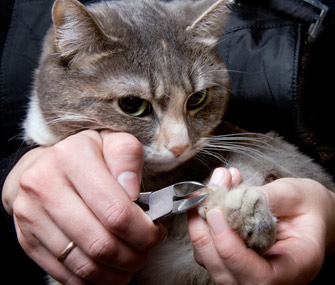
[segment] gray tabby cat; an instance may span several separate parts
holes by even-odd
[[[228,15],[230,1],[212,0],[162,2],[150,0],[105,1],[85,7],[76,0],[56,0],[52,11],[53,25],[46,37],[39,67],[36,71],[34,87],[24,128],[26,142],[42,145],[51,145],[81,130],[90,129],[100,130],[107,129],[133,134],[143,144],[145,165],[143,175],[143,190],[151,191],[179,181],[192,180],[206,182],[212,171],[219,166],[236,167],[241,170],[243,180],[240,186],[228,192],[223,188],[209,186],[210,196],[198,211],[204,216],[207,209],[219,206],[223,209],[229,223],[245,240],[249,246],[263,253],[275,242],[275,219],[271,214],[262,196],[250,187],[264,184],[276,178],[291,176],[314,178],[329,187],[333,187],[331,179],[312,161],[273,133],[257,134],[244,132],[222,120],[228,102],[229,78],[227,69],[215,49]],[[148,266],[136,276],[135,282],[143,284],[183,284],[209,284],[213,282],[205,269],[194,261],[192,244],[189,239],[185,216],[177,216],[165,221],[170,233],[168,239],[153,251]]]

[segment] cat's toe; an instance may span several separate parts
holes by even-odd
[[[206,199],[202,202],[200,206],[198,206],[198,212],[201,217],[205,219],[206,219],[206,213],[210,210],[216,208],[223,208],[224,200],[225,202],[225,197],[228,189],[222,186],[213,185],[209,185],[204,191],[203,189],[203,193],[205,193],[208,195]]]
[[[272,215],[268,207],[262,194],[258,191],[254,189],[245,187],[239,187],[232,190],[227,193],[224,206],[224,213],[228,223],[233,229],[237,231],[250,247],[262,254],[266,252],[274,243],[276,239],[276,228],[275,224],[276,220]]]

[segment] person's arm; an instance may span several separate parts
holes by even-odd
[[[271,249],[263,256],[258,255],[255,251],[249,249],[237,233],[230,229],[221,210],[217,209],[212,210],[207,213],[207,223],[194,212],[189,215],[189,226],[191,238],[196,251],[197,261],[206,267],[218,285],[227,282],[231,284],[301,284],[312,280],[317,275],[324,261],[325,252],[333,254],[335,245],[335,194],[317,182],[309,179],[287,178],[280,179],[261,187],[257,187],[265,196],[270,209],[274,215],[278,217],[277,230],[277,241]],[[224,174],[226,178],[221,180],[220,185],[227,185],[227,181],[231,180],[229,173],[225,170]]]
[[[48,273],[63,284],[72,281],[87,281],[100,284],[122,284],[128,282],[133,273],[141,269],[146,263],[149,250],[165,237],[167,231],[160,225],[154,224],[146,214],[132,200],[138,196],[143,161],[141,144],[131,135],[119,133],[85,131],[68,138],[52,147],[37,148],[25,154],[8,175],[4,186],[2,198],[7,212],[13,215],[19,242],[27,254]],[[71,241],[75,243],[75,247],[62,263],[58,262],[57,258]]]

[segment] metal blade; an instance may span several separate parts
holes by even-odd
[[[198,182],[192,181],[187,181],[183,182],[177,183],[173,185],[175,196],[176,197],[184,197],[196,192],[206,187],[205,185]]]
[[[151,193],[149,197],[148,206],[149,204],[149,209],[146,213],[150,216],[152,220],[155,220],[164,216],[170,214],[173,208],[173,203],[175,194],[174,191],[173,186],[169,186],[165,188]]]
[[[173,203],[173,207],[172,214],[177,214],[185,212],[200,205],[201,203],[202,202],[207,198],[208,194],[204,194],[194,197],[180,200],[176,201]]]

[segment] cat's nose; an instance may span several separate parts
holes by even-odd
[[[189,147],[188,143],[187,145],[178,146],[174,146],[174,147],[168,149],[176,156],[174,157],[178,157],[184,153]]]

